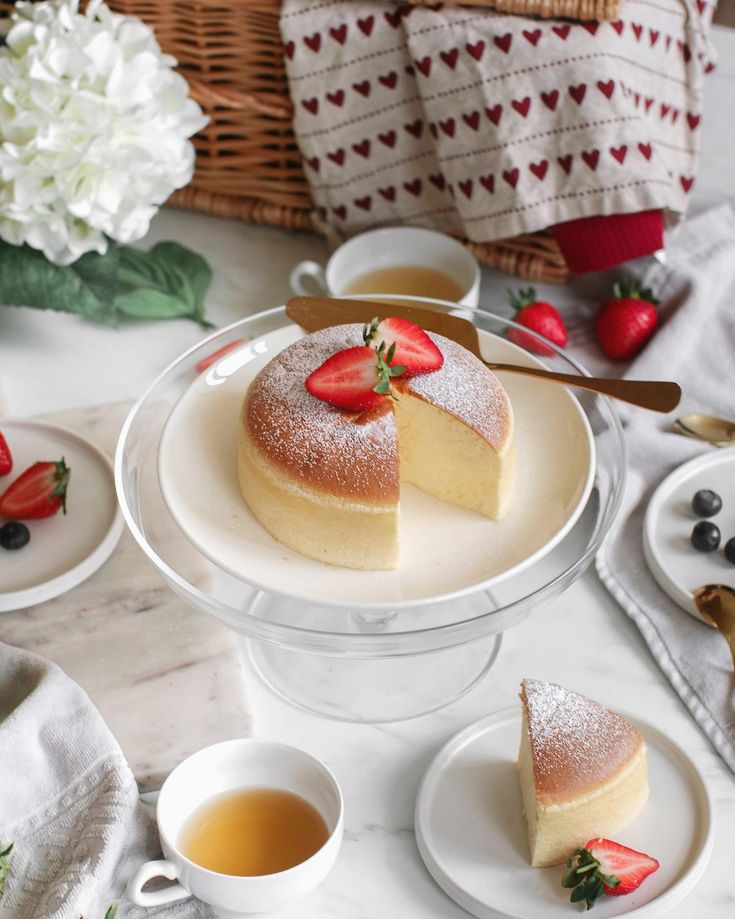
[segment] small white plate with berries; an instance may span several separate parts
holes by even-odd
[[[701,619],[693,600],[693,592],[704,585],[716,583],[735,586],[735,446],[706,453],[681,465],[658,486],[647,508],[643,531],[644,554],[649,568],[659,585],[675,603],[697,618]]]
[[[541,869],[531,867],[520,784],[515,758],[521,731],[521,716],[518,705],[492,713],[457,733],[438,753],[425,774],[418,792],[415,814],[415,831],[419,851],[432,877],[453,900],[478,919],[567,919],[586,914],[584,903],[570,903],[570,890],[560,884],[567,870],[565,865]],[[683,749],[650,723],[622,712],[641,733],[646,741],[650,794],[645,809],[615,837],[615,843],[658,860],[660,866],[635,889],[623,896],[601,896],[595,903],[591,916],[603,919],[620,916],[653,919],[664,916],[692,890],[706,869],[714,847],[712,802],[701,774]],[[631,887],[636,883],[632,875],[630,880],[617,870],[620,881]]]
[[[123,529],[123,520],[116,498],[111,463],[97,447],[70,430],[30,419],[3,418],[0,422],[0,612],[22,609],[46,601],[75,587],[98,569],[115,548]]]

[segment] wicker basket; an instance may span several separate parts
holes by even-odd
[[[277,225],[291,229],[312,229],[310,192],[291,125],[292,112],[279,29],[280,0],[234,0],[230,5],[216,0],[113,0],[108,4],[117,11],[139,17],[152,26],[163,49],[176,57],[195,97],[211,120],[207,126],[194,140],[198,156],[195,175],[189,186],[174,195],[170,203],[222,216]],[[569,272],[553,237],[541,232],[486,244],[468,244],[477,258],[485,264],[529,279],[562,283]]]

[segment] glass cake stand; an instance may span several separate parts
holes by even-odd
[[[243,636],[256,671],[273,690],[298,707],[337,719],[361,722],[397,721],[435,710],[459,698],[485,676],[499,652],[503,632],[566,589],[591,563],[620,506],[625,478],[625,449],[622,428],[608,399],[578,389],[572,395],[553,384],[530,381],[539,391],[559,389],[574,405],[590,441],[592,460],[586,487],[572,516],[546,545],[509,570],[433,592],[431,571],[427,571],[426,590],[366,597],[367,572],[348,573],[296,557],[256,525],[256,539],[242,542],[243,570],[235,570],[210,548],[208,535],[184,526],[177,502],[190,500],[170,491],[169,477],[188,474],[188,451],[179,450],[162,466],[162,447],[188,393],[205,378],[211,405],[224,404],[228,362],[245,348],[233,349],[200,375],[196,366],[213,352],[246,338],[247,354],[257,363],[270,359],[267,344],[283,332],[297,334],[281,306],[244,319],[212,335],[174,361],[136,402],[123,427],[116,452],[115,473],[118,496],[127,525],[146,555],[177,595]],[[238,493],[225,514],[203,485],[202,492],[191,499],[220,537],[232,538],[230,519],[250,515]],[[471,316],[486,341],[517,350],[517,362],[535,360],[504,340],[511,321],[477,309]],[[231,423],[209,428],[208,437],[192,439],[205,463],[210,462],[209,442],[237,440],[237,415],[244,387],[228,410]],[[263,583],[263,568],[252,555],[255,540],[265,553],[283,553],[278,582]],[[559,351],[543,362],[549,369],[584,374],[583,367]],[[236,447],[227,447],[219,475],[236,480]],[[440,301],[422,302],[467,316],[468,311]],[[317,566],[307,588],[298,565]],[[343,579],[341,592],[324,587],[332,576]],[[523,477],[523,456],[519,455],[519,483]],[[220,462],[213,446],[210,466]]]

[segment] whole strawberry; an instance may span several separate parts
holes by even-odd
[[[4,435],[0,431],[0,477],[9,474],[12,470],[13,464],[12,455]]]
[[[535,290],[531,288],[525,291],[521,290],[516,293],[508,291],[511,304],[517,311],[513,319],[518,323],[545,337],[560,347],[564,347],[568,340],[568,334],[561,316],[558,311],[551,303],[537,300]],[[512,327],[507,333],[507,338],[527,350],[543,355],[554,355],[554,350],[536,338]]]
[[[624,280],[615,284],[613,288],[613,298],[605,302],[600,309],[595,320],[595,335],[605,355],[614,360],[625,360],[631,358],[642,348],[652,335],[658,324],[657,301],[649,289],[640,289],[634,280]]]

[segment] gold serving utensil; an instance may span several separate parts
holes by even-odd
[[[735,670],[735,589],[725,585],[711,584],[698,588],[693,595],[695,604],[703,619],[717,628],[728,642],[733,660],[733,666]]]
[[[375,316],[396,316],[408,319],[425,329],[445,336],[464,346],[495,372],[509,372],[533,377],[552,382],[578,387],[659,412],[668,412],[675,408],[681,397],[681,389],[677,383],[664,381],[643,381],[588,377],[545,370],[534,367],[486,361],[482,355],[476,327],[466,319],[439,310],[391,302],[377,302],[337,298],[297,296],[289,299],[286,305],[286,314],[297,324],[309,332],[345,323],[365,323]]]
[[[691,437],[696,438],[719,447],[735,444],[735,421],[730,421],[718,417],[696,413],[689,413],[681,416],[674,421],[673,428],[676,432]]]

